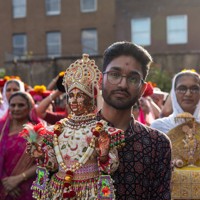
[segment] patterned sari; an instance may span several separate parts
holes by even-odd
[[[34,161],[27,155],[25,151],[26,149],[26,142],[23,138],[19,137],[18,138],[18,133],[15,133],[11,135],[9,133],[9,126],[10,122],[9,118],[0,121],[0,129],[1,133],[0,138],[0,179],[1,180],[6,177],[13,176],[20,174],[21,174],[32,166],[34,165]],[[31,200],[32,198],[32,191],[30,190],[32,183],[35,178],[36,177],[34,177],[22,182],[17,186],[20,190],[20,195],[17,199],[16,197],[15,200]],[[8,194],[0,181],[0,199],[3,200],[10,200],[14,199],[12,196]]]

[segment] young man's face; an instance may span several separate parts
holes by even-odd
[[[117,109],[123,110],[124,109],[130,109],[137,101],[143,92],[145,88],[145,84],[142,81],[143,78],[142,73],[142,67],[140,63],[134,58],[131,56],[126,56],[122,55],[112,60],[108,65],[105,72],[103,77],[102,90],[102,94],[105,102],[109,105]]]
[[[185,112],[190,112],[192,115],[200,99],[200,87],[199,80],[197,80],[197,78],[190,75],[184,75],[180,77],[179,77],[177,81],[175,90],[176,94],[176,97],[179,104],[183,110]]]

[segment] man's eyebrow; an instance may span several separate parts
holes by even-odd
[[[136,74],[141,76],[141,74],[139,72],[135,71],[131,71],[130,74]]]
[[[112,70],[121,71],[121,68],[118,66],[113,66],[109,69]]]

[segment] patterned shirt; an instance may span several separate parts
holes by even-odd
[[[116,200],[170,200],[171,198],[170,190],[171,172],[171,145],[170,141],[166,135],[156,130],[146,126],[136,121],[133,121],[125,133],[125,146],[118,150],[120,164],[118,170],[111,176],[114,180],[115,192],[116,196]],[[102,118],[99,113],[97,116],[98,120]]]

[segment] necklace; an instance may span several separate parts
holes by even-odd
[[[88,114],[90,115],[82,116],[75,116],[71,115],[62,122],[63,124],[64,122],[65,127],[71,128],[71,129],[75,130],[79,130],[80,128],[84,128],[90,124],[93,124],[91,123],[95,124],[96,120],[96,116],[93,114]]]
[[[64,187],[63,198],[75,197],[76,196],[76,192],[73,188],[71,183],[73,179],[74,172],[76,171],[86,163],[93,153],[95,148],[95,143],[96,139],[99,135],[98,129],[99,131],[99,126],[103,126],[101,123],[97,124],[95,129],[91,132],[93,132],[93,137],[92,135],[91,141],[85,152],[82,156],[78,161],[78,162],[69,167],[66,166],[63,159],[59,145],[58,137],[63,131],[63,129],[66,124],[66,120],[62,120],[64,121],[57,122],[54,127],[54,138],[53,140],[55,153],[58,163],[64,171],[65,171],[66,175],[64,179]],[[92,118],[90,117],[88,118],[84,118],[86,121]],[[94,116],[93,114],[93,116],[92,119]]]
[[[56,155],[57,160],[59,164],[66,173],[67,175],[67,171],[70,171],[74,173],[77,170],[84,164],[86,163],[89,158],[92,154],[94,150],[95,146],[95,139],[94,137],[92,138],[90,143],[86,151],[83,155],[79,160],[78,162],[73,165],[69,167],[66,166],[64,162],[63,157],[62,157],[59,145],[58,138],[56,134],[54,134],[54,148]]]
[[[86,163],[89,158],[92,154],[94,150],[95,146],[95,140],[96,136],[94,134],[93,136],[90,143],[85,152],[79,160],[79,161],[70,167],[67,167],[64,162],[63,159],[59,145],[58,137],[63,131],[64,126],[67,126],[69,121],[68,119],[60,122],[57,122],[54,128],[54,149],[56,154],[57,160],[60,165],[65,172],[69,171],[74,172],[79,169],[82,165]],[[91,119],[93,124],[93,120],[92,119],[96,116],[92,114],[93,115],[81,116],[73,116],[76,118],[70,117],[75,121],[74,123],[75,125],[77,120],[79,122],[82,120],[83,123],[83,120],[87,121],[91,123],[91,121],[90,121]],[[72,126],[71,128],[73,128]]]

